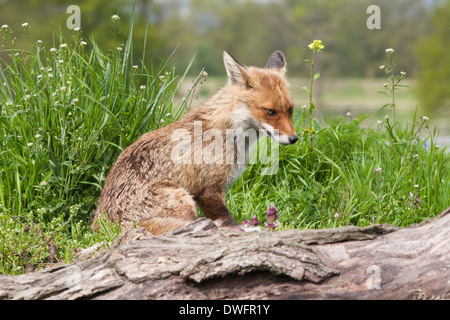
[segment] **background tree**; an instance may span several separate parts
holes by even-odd
[[[210,76],[224,75],[221,54],[222,50],[228,50],[245,64],[264,65],[268,56],[275,50],[283,50],[289,63],[289,72],[291,77],[305,77],[308,73],[307,66],[304,62],[308,54],[307,44],[316,39],[320,39],[328,46],[316,68],[328,70],[324,78],[363,77],[370,78],[384,76],[377,67],[382,64],[385,48],[394,48],[399,57],[398,69],[407,72],[409,77],[419,77],[419,94],[423,103],[430,111],[439,106],[448,106],[448,89],[450,63],[447,37],[449,33],[450,1],[446,0],[360,0],[302,0],[269,1],[243,0],[209,1],[205,0],[137,0],[134,30],[134,51],[136,64],[142,58],[144,41],[148,43],[144,63],[155,57],[166,58],[176,51],[171,61],[181,72],[196,54],[191,73],[199,73],[204,67]],[[27,21],[31,27],[29,38],[35,41],[42,40],[46,46],[53,46],[55,26],[60,27],[68,39],[72,32],[66,28],[67,8],[74,1],[62,0],[2,0],[0,4],[0,25],[10,25],[19,41],[25,36],[21,24]],[[81,10],[81,25],[83,39],[94,35],[99,45],[107,50],[113,50],[115,46],[123,45],[128,35],[129,20],[135,0],[80,0],[75,3]],[[381,8],[381,30],[371,30],[366,27],[367,7],[374,4]],[[119,43],[112,43],[111,33],[115,32],[111,18],[115,13],[121,17],[117,38]],[[4,59],[9,57],[0,51],[0,57]]]
[[[450,106],[450,43],[448,39],[450,32],[450,26],[449,22],[450,16],[450,0],[442,7],[436,8],[432,15],[431,24],[431,32],[425,37],[417,41],[415,53],[419,62],[418,84],[418,94],[425,108],[432,112],[448,110]]]

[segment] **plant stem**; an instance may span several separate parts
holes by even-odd
[[[310,85],[310,89],[309,98],[310,106],[311,106],[313,98],[313,85],[314,69],[314,65],[315,53],[314,51],[313,57],[311,61],[311,68]],[[312,112],[311,108],[309,113],[310,127],[310,131],[312,128]]]
[[[398,83],[399,82],[395,83],[394,68],[394,64],[393,59],[391,55],[389,55],[389,59],[391,70],[391,75],[390,77],[392,94],[391,97],[391,101],[392,113],[394,125],[395,125],[395,88]]]
[[[313,92],[314,72],[314,62],[316,54],[315,50],[311,61],[311,71],[310,82],[309,103],[309,124],[310,144],[310,149],[312,152],[313,147],[313,143],[312,126],[312,118]]]
[[[395,125],[395,109],[396,105],[395,104],[395,90],[394,79],[392,79],[392,85],[393,83],[392,90],[392,107],[393,121]]]

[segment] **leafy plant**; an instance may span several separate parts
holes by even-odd
[[[156,129],[179,118],[189,101],[189,93],[179,105],[174,105],[175,97],[192,62],[187,67],[186,71],[179,76],[169,61],[147,61],[144,49],[141,61],[133,61],[133,19],[130,20],[128,40],[124,44],[114,40],[114,47],[106,51],[99,47],[93,37],[85,40],[82,29],[75,29],[71,39],[65,39],[61,33],[56,33],[54,42],[50,47],[38,40],[27,48],[19,43],[9,27],[4,25],[0,31],[3,50],[9,53],[9,59],[0,62],[0,273],[23,273],[28,266],[40,267],[50,260],[48,242],[51,238],[57,249],[57,255],[52,261],[69,261],[74,248],[90,246],[103,237],[111,240],[114,231],[107,237],[105,231],[115,229],[106,225],[99,237],[89,226],[90,214],[94,209],[108,171],[122,150],[146,132]],[[118,34],[120,17],[112,16],[114,38]],[[27,35],[33,31],[28,24],[24,24],[24,31]]]

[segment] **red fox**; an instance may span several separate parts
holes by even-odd
[[[285,58],[282,52],[276,51],[270,57],[265,68],[248,67],[235,60],[228,52],[224,51],[223,58],[228,78],[227,84],[202,105],[189,112],[181,119],[160,129],[147,133],[123,151],[110,171],[99,199],[99,203],[93,217],[93,226],[100,215],[105,212],[111,221],[120,220],[122,231],[137,226],[145,227],[153,234],[161,234],[188,224],[197,218],[196,206],[200,207],[206,216],[212,220],[219,226],[232,226],[236,224],[229,211],[224,199],[228,185],[242,173],[248,161],[247,155],[241,163],[238,159],[256,143],[249,132],[256,132],[257,137],[266,135],[281,144],[286,145],[295,143],[298,139],[291,120],[294,106],[285,76],[286,66]]]

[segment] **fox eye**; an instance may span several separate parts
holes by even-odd
[[[290,116],[292,116],[294,109],[295,108],[289,108],[288,112]]]
[[[275,110],[265,108],[265,111],[271,116],[276,116],[277,114]]]

